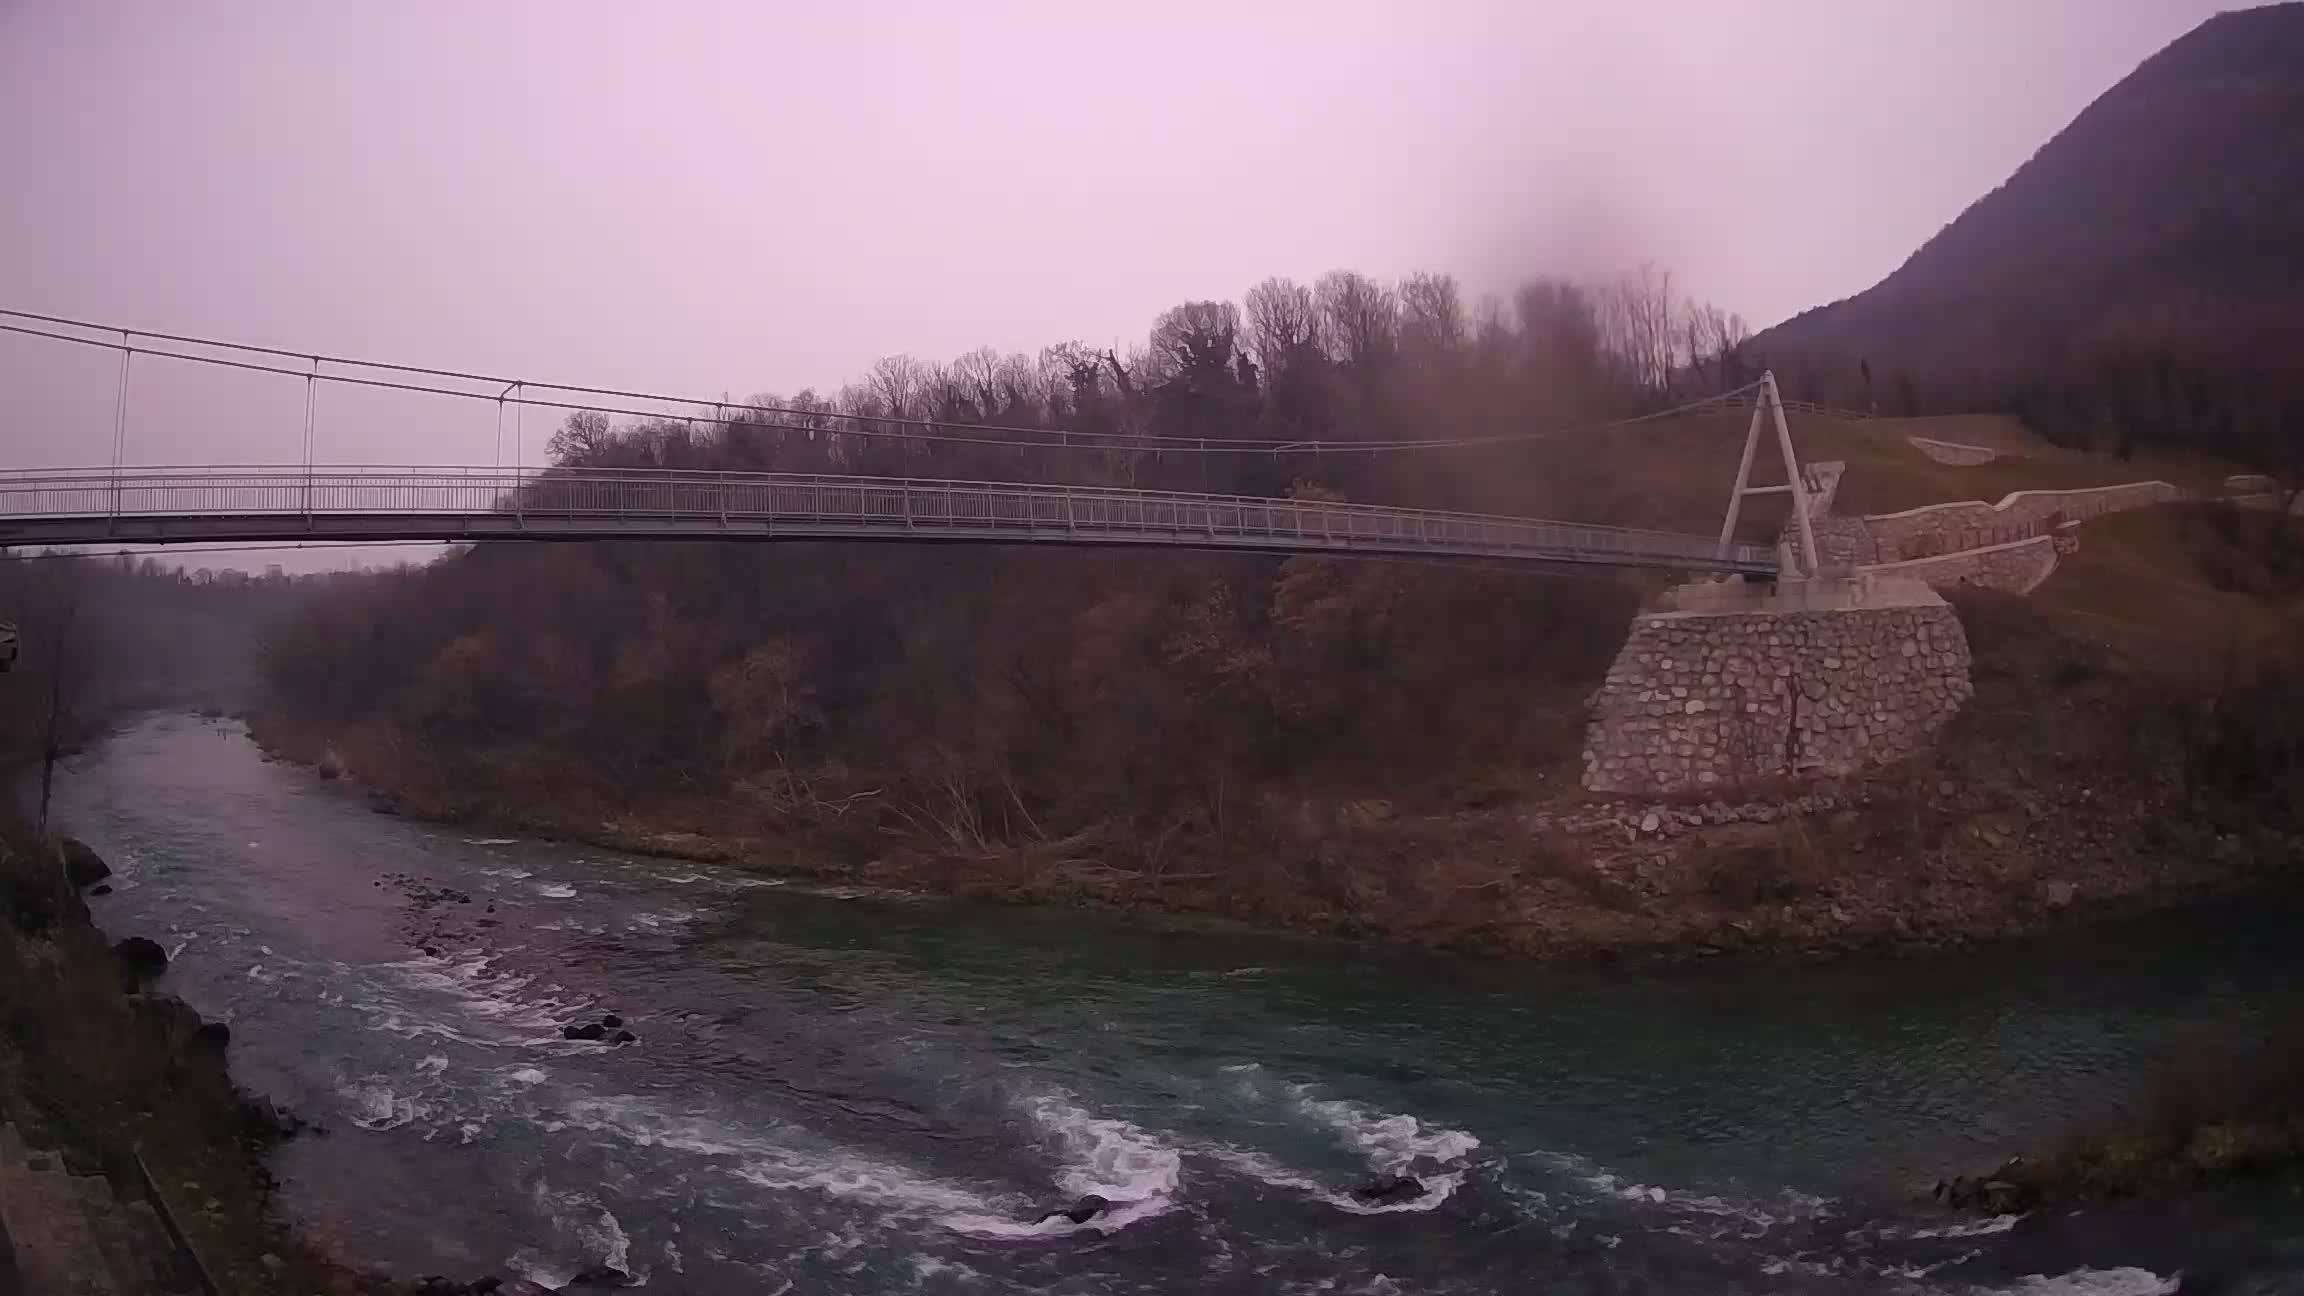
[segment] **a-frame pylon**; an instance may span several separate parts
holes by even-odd
[[[1749,495],[1789,493],[1800,542],[1799,570],[1782,572],[1784,578],[1800,579],[1816,575],[1820,563],[1810,515],[1807,492],[1789,432],[1778,387],[1771,370],[1760,379],[1747,435],[1718,542],[1717,557],[1727,559],[1744,498]],[[1787,480],[1785,485],[1757,486],[1747,485],[1762,430],[1764,418],[1772,418]]]

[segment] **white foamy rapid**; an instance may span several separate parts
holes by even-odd
[[[385,1077],[372,1075],[337,1086],[337,1094],[349,1107],[348,1119],[359,1128],[372,1131],[382,1131],[400,1128],[431,1114],[430,1104],[420,1102],[415,1096],[397,1092]]]
[[[1429,1212],[1443,1204],[1464,1183],[1465,1171],[1461,1169],[1419,1176],[1427,1191],[1411,1200],[1371,1204],[1353,1197],[1348,1190],[1315,1179],[1291,1169],[1258,1152],[1225,1145],[1212,1145],[1193,1148],[1194,1155],[1204,1157],[1265,1185],[1300,1193],[1345,1213],[1363,1215]]]
[[[559,1043],[559,1026],[572,1013],[586,1006],[585,1001],[557,996],[529,975],[497,971],[494,958],[488,956],[420,957],[372,966],[335,965],[340,984],[348,986],[347,1001],[364,1015],[370,1028],[417,1038],[432,1036],[480,1046],[514,1046]]]
[[[1006,1216],[983,1214],[949,1218],[942,1222],[955,1231],[991,1237],[1015,1238],[1058,1237],[1084,1231],[1114,1232],[1171,1210],[1181,1179],[1182,1153],[1128,1121],[1094,1115],[1063,1097],[1045,1094],[1026,1100],[1026,1110],[1062,1163],[1054,1176],[1055,1187],[1068,1202],[1093,1194],[1112,1203],[1108,1209],[1083,1225],[1060,1217],[1029,1222]]]
[[[1469,1132],[1424,1124],[1412,1115],[1377,1112],[1351,1101],[1314,1098],[1306,1087],[1294,1089],[1296,1111],[1333,1131],[1346,1147],[1365,1157],[1373,1170],[1386,1173],[1410,1173],[1422,1166],[1444,1167],[1461,1162],[1482,1145],[1480,1139]]]
[[[2018,1215],[2001,1215],[1983,1219],[1927,1228],[1898,1229],[1893,1227],[1880,1229],[1879,1236],[1885,1238],[1934,1239],[1952,1239],[1988,1236],[2006,1232],[2014,1228],[2022,1217]]]
[[[1530,1154],[1532,1159],[1554,1168],[1597,1197],[1660,1209],[1700,1227],[1703,1235],[1715,1239],[1733,1235],[1752,1239],[1795,1221],[1815,1219],[1833,1214],[1836,1203],[1831,1199],[1785,1190],[1774,1200],[1760,1201],[1673,1189],[1631,1181],[1597,1167],[1579,1157],[1563,1153],[1545,1152]],[[1696,1236],[1691,1228],[1676,1227],[1671,1230]]]
[[[2054,1276],[2034,1274],[2021,1278],[2006,1288],[1990,1289],[2013,1296],[2170,1296],[2181,1289],[2181,1276],[2163,1277],[2148,1270],[2132,1267],[2108,1269],[2080,1269]]]
[[[1429,1124],[1412,1115],[1382,1112],[1348,1100],[1318,1097],[1308,1085],[1288,1086],[1288,1109],[1295,1118],[1322,1130],[1363,1161],[1371,1175],[1413,1175],[1426,1190],[1410,1200],[1370,1203],[1350,1195],[1354,1185],[1328,1182],[1281,1163],[1263,1153],[1226,1144],[1194,1145],[1191,1152],[1265,1185],[1303,1194],[1345,1213],[1364,1215],[1429,1212],[1441,1206],[1466,1181],[1469,1157],[1482,1146],[1480,1138],[1466,1131]],[[1262,1092],[1256,1064],[1237,1064],[1222,1069],[1238,1076],[1242,1094],[1253,1097]]]
[[[997,1216],[1017,1207],[966,1187],[925,1177],[901,1166],[869,1158],[847,1148],[826,1144],[802,1131],[786,1127],[742,1128],[705,1117],[671,1112],[636,1096],[579,1099],[568,1107],[568,1123],[582,1129],[606,1133],[639,1146],[658,1147],[724,1160],[723,1169],[737,1180],[774,1191],[803,1191],[874,1208],[888,1216],[941,1223]]]
[[[543,883],[536,887],[537,893],[544,898],[559,899],[573,898],[577,893],[573,886],[565,883]]]
[[[594,1197],[583,1193],[557,1192],[540,1180],[534,1191],[535,1200],[554,1228],[583,1259],[579,1265],[524,1250],[511,1257],[510,1267],[527,1280],[554,1290],[571,1281],[580,1267],[600,1264],[629,1273],[633,1286],[646,1286],[648,1275],[644,1269],[635,1269],[630,1257],[631,1242],[617,1217]]]

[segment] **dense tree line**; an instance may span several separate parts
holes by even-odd
[[[1212,841],[1265,831],[1304,790],[1468,796],[1574,757],[1582,691],[1609,657],[1637,595],[1621,581],[1403,563],[981,548],[607,544],[480,547],[424,568],[340,582],[274,631],[264,647],[265,721],[282,740],[334,744],[357,771],[431,809],[537,818],[689,804],[748,825],[901,834],[961,853],[1093,837],[1099,856],[1154,870]],[[1415,441],[1520,432],[1648,410],[1745,381],[1739,320],[1672,296],[1668,275],[1644,271],[1596,287],[1549,281],[1472,308],[1447,277],[1420,274],[1388,286],[1352,273],[1255,285],[1241,302],[1189,302],[1163,313],[1129,352],[1060,344],[1032,356],[976,351],[941,366],[894,356],[828,398],[808,391],[687,417],[620,422],[573,414],[551,442],[562,468],[649,467],[1072,481],[1259,494],[1304,493],[1508,511],[1594,511],[1589,446],[1543,441],[1421,453],[1201,454],[1198,443]],[[1107,435],[1090,451],[982,432],[984,425]]]

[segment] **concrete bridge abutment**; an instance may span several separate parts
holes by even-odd
[[[1708,796],[1755,784],[1848,775],[1919,752],[1971,696],[1969,648],[1956,613],[1919,580],[1858,575],[1766,584],[1732,580],[1686,584],[1669,592],[1657,609],[1641,613],[1596,696],[1586,738],[1584,784],[1594,792],[1635,797]]]

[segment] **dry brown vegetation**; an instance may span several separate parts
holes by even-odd
[[[2167,1051],[2138,1087],[2134,1098],[2121,1110],[2079,1122],[2046,1144],[2036,1155],[2011,1161],[1996,1176],[2017,1189],[2010,1206],[2045,1201],[2121,1198],[2227,1179],[2293,1177],[2304,1165],[2304,1034],[2294,1024],[2276,1024],[2267,1031],[2251,1029],[2200,1030]]]

